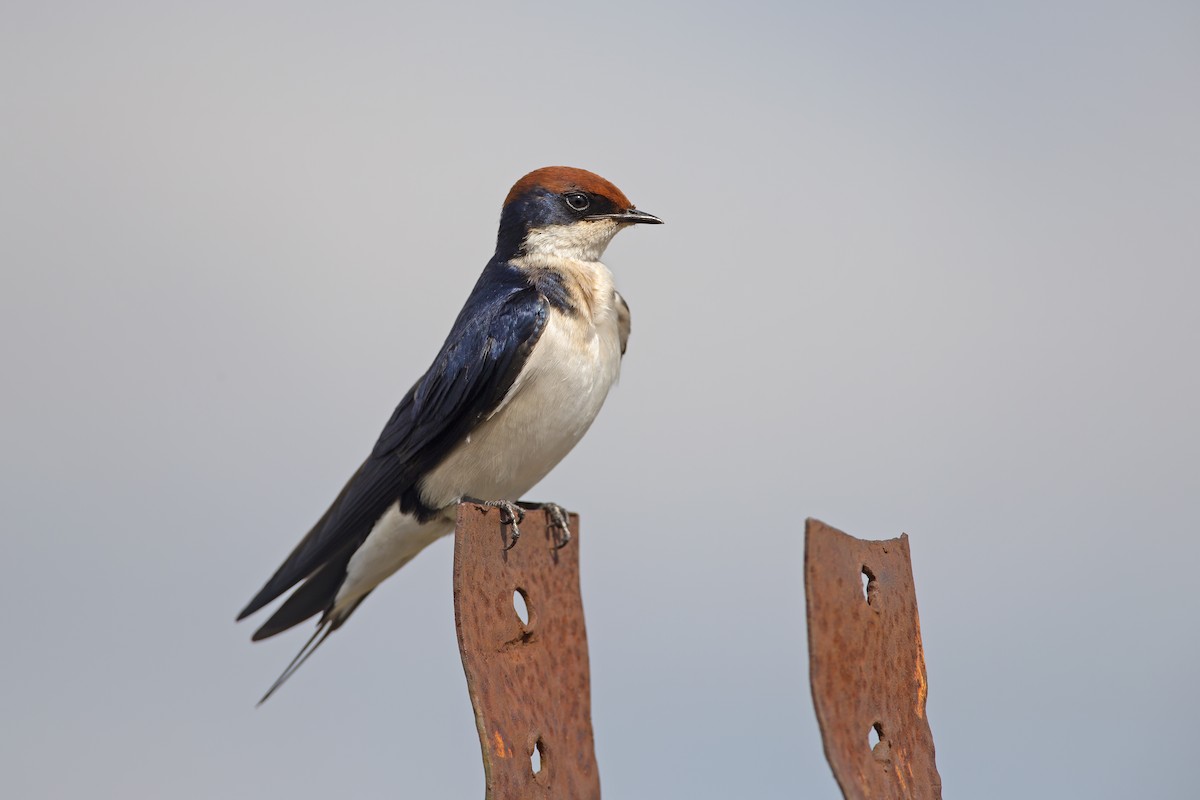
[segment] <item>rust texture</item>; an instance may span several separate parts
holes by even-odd
[[[855,538],[811,518],[806,523],[805,571],[811,687],[826,755],[844,796],[849,799],[941,798],[941,780],[936,768],[933,737],[925,714],[927,683],[907,534],[887,541],[866,541]]]
[[[596,800],[600,797],[599,776],[594,752],[587,643],[579,581],[579,549],[578,516],[570,514],[571,542],[561,549],[555,549],[555,538],[543,511],[529,511],[520,525],[521,537],[511,551],[503,549],[509,541],[497,510],[466,503],[459,506],[455,542],[453,593],[458,641],[482,747],[487,800],[520,800],[548,798]],[[524,595],[528,622],[523,622],[514,605],[514,591]],[[534,773],[534,750],[540,758],[540,770]]]

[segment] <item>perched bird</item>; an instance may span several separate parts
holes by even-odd
[[[594,173],[570,167],[546,167],[525,175],[511,189],[502,207],[496,248],[430,368],[403,397],[368,456],[323,515],[237,618],[244,619],[300,584],[251,638],[265,639],[320,614],[317,630],[261,701],[265,701],[348,618],[374,588],[438,538],[454,530],[456,505],[467,498],[498,506],[515,542],[522,511],[514,501],[534,486],[571,450],[591,425],[616,378],[630,329],[630,310],[615,288],[612,274],[599,260],[615,233],[634,223],[662,223],[658,217],[636,209],[616,186]],[[553,505],[550,509],[566,536],[564,513]]]

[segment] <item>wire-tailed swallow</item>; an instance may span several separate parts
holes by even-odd
[[[636,209],[616,186],[592,172],[566,167],[544,167],[525,176],[512,187],[502,208],[495,254],[487,264],[430,368],[402,398],[371,452],[327,510],[237,618],[246,618],[300,584],[251,638],[265,639],[320,614],[317,630],[264,697],[268,697],[348,618],[372,590],[436,539],[454,530],[456,505],[467,498],[493,502],[515,523],[521,513],[513,502],[542,479],[584,436],[617,378],[630,329],[630,312],[601,256],[616,232],[634,223],[662,223],[658,217]]]

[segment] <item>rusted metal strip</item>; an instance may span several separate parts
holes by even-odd
[[[459,506],[455,541],[453,593],[458,641],[482,747],[487,800],[563,799],[598,800],[600,792],[591,721],[588,652],[579,581],[578,515],[570,514],[571,542],[559,550],[544,511],[529,511],[520,525],[521,537],[513,549],[506,551],[507,537],[498,511],[466,502]],[[528,622],[523,622],[514,603],[514,591],[523,597]]]
[[[846,799],[941,798],[941,780],[936,768],[933,737],[925,714],[927,683],[907,534],[887,541],[861,541],[812,518],[806,522],[805,570],[811,686],[826,756]]]

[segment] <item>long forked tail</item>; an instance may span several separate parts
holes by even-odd
[[[271,686],[256,705],[260,706],[278,690],[305,662],[323,643],[331,633],[339,629],[371,592],[367,592],[342,611],[334,611],[331,607],[322,617],[314,633]]]
[[[256,706],[260,706],[276,692],[320,646],[337,627],[331,619],[325,618],[318,625],[317,629],[310,638],[258,702]]]

